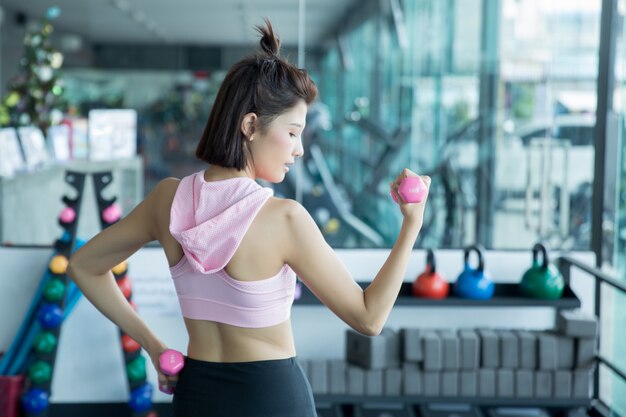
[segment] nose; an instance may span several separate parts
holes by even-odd
[[[303,145],[301,136],[299,138],[295,146],[294,151],[293,153],[294,157],[302,157],[304,153]]]

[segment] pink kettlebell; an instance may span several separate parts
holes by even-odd
[[[423,201],[426,195],[427,191],[426,186],[419,176],[411,176],[403,179],[398,189],[398,192],[405,202],[410,203],[419,203]],[[395,202],[398,203],[397,199],[392,192],[391,195]]]
[[[166,375],[171,376],[178,374],[184,365],[184,357],[181,352],[172,349],[168,349],[160,354],[159,359],[159,363],[161,371]],[[174,390],[170,387],[160,385],[159,388],[161,391],[167,394],[172,394]]]

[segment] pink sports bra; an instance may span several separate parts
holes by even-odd
[[[296,275],[286,263],[275,276],[254,281],[240,281],[229,276],[224,268],[233,256],[250,225],[262,206],[273,194],[273,190],[261,186],[250,178],[240,177],[210,182],[204,181],[204,170],[181,179],[175,195],[170,215],[170,233],[183,247],[184,255],[177,265],[170,268],[183,316],[192,319],[209,320],[241,327],[256,328],[273,326],[289,319],[295,291]]]

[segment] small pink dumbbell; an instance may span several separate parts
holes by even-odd
[[[102,217],[104,221],[110,224],[118,221],[120,218],[122,214],[121,208],[116,204],[114,203],[104,209],[102,213]]]
[[[67,224],[73,222],[76,217],[76,211],[71,207],[65,207],[61,212],[59,216],[60,221],[63,223]]]
[[[161,371],[166,375],[171,376],[178,374],[184,365],[184,357],[181,352],[172,349],[168,349],[161,353],[159,359],[159,363]],[[167,394],[172,394],[174,390],[172,388],[165,386],[159,386],[159,389],[163,392]]]
[[[398,192],[405,202],[410,203],[419,203],[423,201],[427,193],[427,189],[425,185],[419,176],[411,176],[403,179],[399,187]],[[398,203],[398,201],[393,193],[391,195],[395,202]]]

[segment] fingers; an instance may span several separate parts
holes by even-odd
[[[173,377],[166,376],[163,380],[160,376],[159,379],[159,389],[163,392],[168,394],[172,394],[175,390],[177,384],[178,378],[177,376],[171,376]]]

